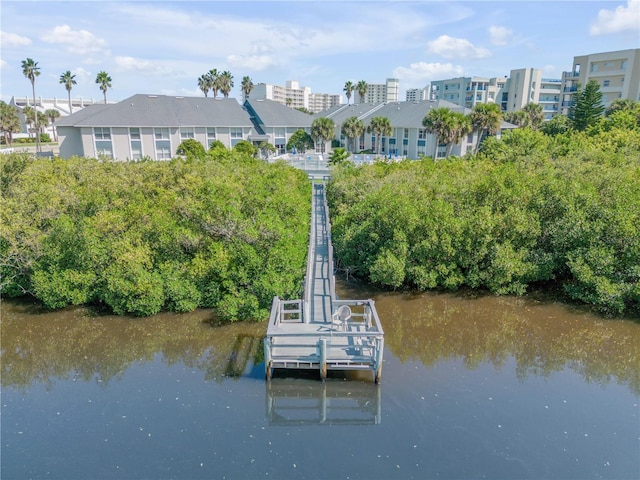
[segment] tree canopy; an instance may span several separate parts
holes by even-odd
[[[598,81],[591,79],[584,88],[579,88],[574,97],[573,104],[570,108],[569,116],[572,120],[574,126],[577,130],[582,131],[595,124],[603,114],[605,110],[602,100],[603,96]]]

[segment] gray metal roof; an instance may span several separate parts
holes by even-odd
[[[254,99],[248,98],[245,102],[245,106],[249,106],[248,110],[255,112],[257,123],[266,127],[297,127],[301,128],[310,127],[314,118],[313,116],[291,108],[276,101],[264,99]]]
[[[232,98],[223,98],[217,99],[202,97],[188,97],[138,94],[115,104],[97,105],[86,107],[80,111],[56,121],[56,126],[95,127],[176,127],[185,126],[248,127],[252,126],[249,117],[238,102]]]

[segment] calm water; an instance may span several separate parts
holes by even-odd
[[[374,296],[385,330],[386,347],[382,386],[373,385],[370,373],[332,374],[326,383],[318,382],[316,373],[288,378],[278,374],[268,386],[264,380],[261,345],[266,325],[246,324],[216,326],[207,310],[188,315],[161,315],[141,320],[96,315],[81,309],[45,314],[28,305],[2,304],[2,356],[1,479],[40,478],[73,479],[220,479],[224,478],[333,479],[489,478],[494,479],[640,479],[640,324],[629,321],[604,320],[565,306],[528,299],[434,295],[371,294],[343,284],[341,296],[359,298]]]

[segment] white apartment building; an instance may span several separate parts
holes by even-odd
[[[398,102],[399,90],[399,79],[393,78],[387,78],[385,82],[380,84],[372,83],[367,83],[367,90],[364,99],[360,97],[359,93],[355,91],[355,103],[361,104],[364,103],[385,103]]]
[[[572,70],[568,72],[563,72],[562,81],[562,90],[561,113],[567,115],[569,111],[573,97],[579,86],[585,86],[592,78],[600,84],[600,90],[603,94],[603,103],[606,108],[615,100],[619,98],[640,101],[640,48],[634,49],[597,53],[574,57]]]
[[[309,105],[308,109],[313,113],[317,113],[342,104],[341,95],[326,94],[318,93],[311,93],[309,96]]]
[[[562,79],[542,78],[542,70],[534,68],[524,68],[511,70],[508,80],[502,95],[501,106],[503,111],[512,112],[520,110],[529,103],[535,103],[542,106],[545,120],[549,120],[560,112],[560,103]]]
[[[495,77],[491,78],[475,77],[460,77],[444,80],[432,82],[430,88],[430,99],[437,100],[444,100],[468,108],[473,108],[476,104],[485,103],[499,103],[502,97],[503,90],[507,82],[507,77]]]
[[[405,100],[408,102],[415,102],[422,101],[427,99],[427,89],[425,88],[420,89],[418,88],[407,89]]]
[[[316,113],[336,105],[341,105],[341,96],[337,95],[316,93],[312,93],[310,87],[300,87],[298,81],[286,81],[285,86],[260,83],[256,84],[248,97],[243,92],[242,97],[243,103],[247,98],[256,100],[265,99],[272,100],[294,108],[304,108],[314,113]]]
[[[429,91],[429,98],[435,100],[444,100],[468,108],[473,108],[476,104],[491,103],[498,103],[503,111],[510,112],[520,110],[527,104],[532,102],[542,105],[545,119],[548,120],[560,112],[561,87],[562,81],[558,79],[542,78],[542,70],[533,68],[511,69],[509,77],[460,77],[432,82]]]

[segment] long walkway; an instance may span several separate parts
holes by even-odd
[[[310,293],[305,292],[305,301],[310,302],[310,323],[331,322],[331,303],[335,298],[333,271],[333,263],[329,255],[330,243],[326,210],[325,206],[324,185],[314,183],[312,210],[312,219],[315,233],[311,239],[312,247],[309,252],[310,257],[309,261],[311,280]]]

